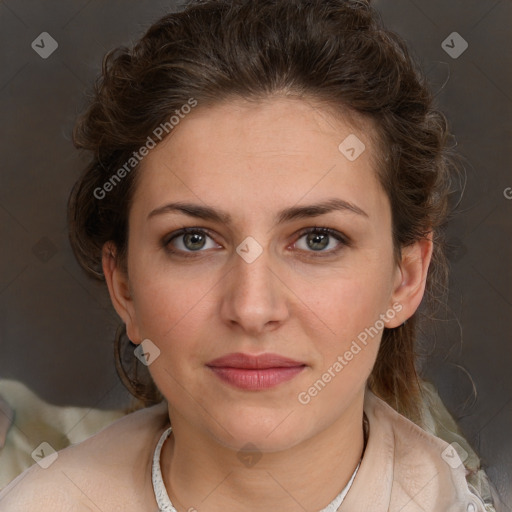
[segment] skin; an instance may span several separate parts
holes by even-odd
[[[113,304],[126,325],[129,338],[136,343],[148,338],[160,349],[160,356],[150,366],[151,375],[168,402],[174,434],[164,446],[162,461],[164,480],[172,501],[184,510],[197,506],[201,511],[242,510],[315,510],[327,505],[348,481],[360,458],[364,441],[361,424],[365,385],[377,355],[381,332],[307,406],[297,402],[297,395],[311,386],[350,346],[351,341],[397,302],[403,310],[385,325],[395,328],[414,313],[422,298],[433,246],[430,240],[421,241],[403,251],[401,266],[393,262],[390,202],[376,179],[369,124],[364,132],[300,99],[275,98],[253,104],[240,100],[194,111],[179,124],[179,129],[145,158],[129,219],[128,277],[121,272],[113,257],[115,247],[104,248],[104,268]],[[266,391],[243,391],[225,384],[204,365],[212,359],[234,352],[257,354],[272,352],[306,363],[307,369],[290,381]],[[275,225],[276,212],[285,207],[317,203],[333,196],[349,201],[365,211],[368,217],[344,210]],[[171,212],[147,218],[152,210],[173,201],[185,201],[224,210],[232,216],[231,225]],[[330,236],[327,247],[310,246],[299,231],[316,225],[340,231],[353,242],[345,247]],[[177,253],[168,253],[161,241],[184,226],[209,229],[199,253],[193,241],[186,244],[183,236],[170,242]],[[353,132],[367,145],[360,157],[351,162],[337,149],[341,141]],[[264,252],[249,264],[235,250],[248,235],[255,239]],[[236,455],[249,442],[263,456],[253,467],[245,467]]]
[[[297,396],[311,387],[348,349],[357,336],[398,303],[402,309],[385,326],[396,327],[413,314],[421,302],[432,251],[430,238],[404,248],[398,265],[393,257],[390,203],[376,177],[372,126],[360,118],[357,127],[304,100],[275,97],[255,103],[238,100],[207,107],[198,106],[144,159],[129,218],[128,275],[124,274],[115,257],[116,248],[108,242],[103,250],[103,267],[112,303],[126,325],[128,337],[136,344],[148,338],[161,352],[148,369],[167,401],[168,409],[135,412],[84,443],[65,450],[43,478],[37,468],[27,482],[38,482],[42,490],[52,477],[54,489],[66,484],[80,499],[128,510],[155,510],[150,477],[151,455],[169,414],[174,432],[165,444],[160,458],[166,490],[178,511],[316,511],[326,506],[347,483],[361,457],[363,446],[362,416],[365,387],[377,355],[382,330],[306,405]],[[259,354],[271,352],[306,363],[306,369],[295,378],[268,390],[244,391],[225,384],[205,366],[209,361],[232,352]],[[276,216],[281,209],[318,203],[334,197],[356,204],[367,216],[344,210],[275,224]],[[171,212],[147,218],[151,211],[176,200],[224,210],[233,217],[230,225]],[[348,246],[329,236],[320,247],[300,231],[315,226],[331,228],[351,239]],[[207,229],[204,246],[180,236],[170,243],[177,253],[167,251],[163,242],[184,226]],[[349,134],[356,134],[367,148],[355,161],[349,161],[337,148]],[[250,235],[262,249],[260,256],[248,264],[235,250]],[[253,445],[254,465],[243,464],[248,442]],[[123,497],[117,496],[109,482],[123,482]]]

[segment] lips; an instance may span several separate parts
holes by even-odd
[[[297,361],[275,354],[268,353],[256,356],[240,353],[236,353],[227,355],[209,362],[206,366],[222,381],[236,388],[248,391],[259,391],[274,387],[282,383],[292,379],[303,371],[307,366],[305,363]]]
[[[216,359],[207,363],[207,366],[212,367],[220,367],[246,369],[286,368],[293,367],[305,366],[305,363],[297,361],[275,354],[267,353],[256,356],[242,353],[234,353]]]

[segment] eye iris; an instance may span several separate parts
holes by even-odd
[[[204,235],[197,233],[190,233],[184,235],[184,245],[189,249],[193,251],[200,249],[204,246],[205,242],[205,238]],[[192,246],[189,245],[188,242],[192,242]]]
[[[307,236],[307,240],[308,246],[312,249],[321,249],[325,248],[328,244],[328,236],[330,235],[319,233],[309,233]],[[313,245],[317,245],[317,247],[312,246],[309,242],[313,242]],[[320,245],[318,248],[318,244]]]

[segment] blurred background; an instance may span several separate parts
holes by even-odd
[[[135,42],[152,22],[167,12],[178,9],[178,3],[160,0],[44,0],[1,0],[0,5],[0,152],[0,228],[2,243],[0,285],[0,379],[18,379],[51,404],[107,409],[127,406],[129,399],[114,370],[113,339],[119,322],[104,286],[88,279],[76,263],[66,236],[66,201],[71,188],[86,161],[71,145],[70,136],[75,117],[85,104],[85,95],[99,72],[103,55],[112,47]],[[451,273],[448,314],[421,338],[423,376],[436,385],[443,400],[480,456],[508,511],[512,509],[512,165],[511,137],[512,105],[512,6],[511,0],[377,0],[373,2],[388,27],[404,37],[429,78],[439,105],[448,117],[459,150],[466,159],[467,182],[456,216],[449,231]]]

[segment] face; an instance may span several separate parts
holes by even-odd
[[[424,258],[407,275],[393,260],[391,213],[389,202],[375,175],[375,148],[370,139],[371,125],[361,130],[302,100],[281,98],[253,103],[239,101],[196,109],[181,121],[171,136],[150,152],[143,162],[129,217],[128,277],[104,261],[109,288],[116,309],[125,321],[129,338],[136,343],[146,339],[161,352],[149,368],[158,387],[169,403],[170,417],[191,425],[223,445],[238,449],[249,441],[264,451],[286,449],[314,436],[343,418],[361,395],[377,355],[383,327],[397,327],[415,311],[423,292]],[[295,361],[285,370],[282,361],[259,361],[260,370],[239,368],[240,362],[223,362],[215,369],[209,364],[216,359],[234,353],[256,356],[272,353]],[[338,146],[351,133],[364,143],[365,149],[355,160]],[[313,210],[305,207],[330,202],[330,206]],[[165,205],[180,202],[182,209]]]

